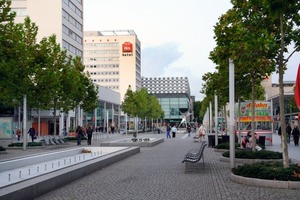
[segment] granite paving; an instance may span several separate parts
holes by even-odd
[[[222,153],[214,151],[214,148],[209,147],[204,149],[204,166],[202,162],[198,163],[200,169],[195,172],[185,173],[185,164],[181,163],[185,154],[191,149],[199,147],[199,143],[193,141],[193,133],[190,138],[184,132],[176,134],[176,138],[167,139],[165,134],[139,134],[138,137],[151,137],[164,138],[164,142],[152,147],[142,147],[140,153],[121,160],[98,171],[68,184],[35,199],[38,200],[96,200],[182,200],[190,200],[203,199],[211,200],[222,199],[227,200],[254,199],[261,200],[288,199],[286,200],[300,199],[300,191],[288,189],[275,189],[263,187],[249,186],[235,183],[230,180],[230,163],[222,162],[219,160]],[[0,159],[12,158],[18,156],[29,155],[38,150],[14,150],[11,153],[9,149],[7,155],[0,155]],[[300,148],[295,146],[291,143],[289,146],[289,154],[295,163],[300,160]],[[92,146],[100,146],[100,142],[104,140],[112,140],[133,137],[130,135],[126,135],[114,134],[105,139],[92,141]],[[278,135],[273,134],[273,145],[266,148],[276,151],[281,151],[280,146],[280,140]],[[46,148],[41,151],[51,151]]]

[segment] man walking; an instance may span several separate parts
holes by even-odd
[[[87,137],[88,137],[87,141],[88,145],[91,145],[91,141],[93,132],[92,126],[89,126],[87,130]]]
[[[171,138],[170,134],[171,128],[171,127],[168,123],[167,125],[167,129],[166,127],[167,133],[167,139],[170,138]]]

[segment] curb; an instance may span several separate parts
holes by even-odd
[[[271,188],[286,189],[300,189],[300,181],[286,181],[268,180],[252,178],[245,177],[236,175],[232,173],[231,172],[230,179],[230,180],[236,183],[252,186],[265,187]]]
[[[281,159],[247,159],[235,158],[235,161],[236,163],[247,164],[262,162],[283,162],[283,160]],[[228,162],[228,163],[230,162],[230,158],[222,156],[220,156],[220,161],[223,162]]]

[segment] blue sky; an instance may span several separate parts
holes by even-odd
[[[184,76],[188,77],[191,90],[191,94],[195,96],[197,100],[202,100],[204,96],[199,92],[202,88],[202,77],[206,72],[215,72],[215,65],[208,59],[209,53],[215,46],[213,27],[217,22],[219,17],[231,8],[230,0],[212,0],[208,1],[192,0],[154,0],[150,1],[142,0],[84,0],[84,31],[111,30],[134,30],[141,42],[142,50],[142,76],[149,77],[156,77],[163,76],[167,77]],[[294,81],[296,78],[297,67],[300,62],[300,53],[293,55],[288,64],[289,65],[283,80]],[[272,83],[278,82],[278,77],[275,73],[272,77]]]

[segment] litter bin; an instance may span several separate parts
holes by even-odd
[[[265,146],[265,140],[266,136],[259,136],[259,144]]]
[[[208,135],[208,146],[210,147],[214,147],[215,145],[215,135]]]

